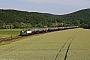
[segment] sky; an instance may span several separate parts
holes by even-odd
[[[52,14],[61,15],[71,13],[79,10],[84,9],[90,8],[90,0],[0,0],[0,9],[12,9],[24,11],[33,12],[48,13]]]

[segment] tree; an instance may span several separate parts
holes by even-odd
[[[6,23],[3,23],[3,29],[6,29]]]
[[[0,27],[2,30],[3,23],[0,19]]]
[[[27,24],[22,22],[20,24],[20,28],[24,28],[23,29],[27,27]]]
[[[27,23],[27,28],[32,28],[32,25],[29,23]]]
[[[14,22],[13,24],[14,28],[20,28],[20,23],[18,22]]]
[[[13,10],[9,9],[9,10],[0,9],[0,28],[4,28],[5,29],[7,24],[8,26],[9,24],[7,23],[13,23],[11,24],[15,27],[13,28],[22,28],[37,27],[42,27],[46,26],[50,27],[61,26],[65,26],[80,25],[87,24],[89,28],[90,24],[89,26],[90,22],[90,8],[88,9],[86,9],[78,11],[73,13],[62,15],[55,15],[46,13],[32,12],[21,11],[17,10]],[[61,25],[60,23],[62,23],[63,22],[65,23]],[[59,23],[55,25],[56,22],[57,22]]]

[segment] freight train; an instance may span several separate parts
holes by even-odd
[[[32,35],[36,34],[43,33],[55,31],[64,30],[69,29],[78,28],[78,26],[71,26],[67,27],[60,27],[48,28],[41,28],[29,30],[21,30],[20,32],[20,36],[22,36]]]

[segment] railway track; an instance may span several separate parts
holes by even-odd
[[[0,39],[0,43],[7,42],[7,41],[11,41],[19,38],[26,37],[31,35],[36,35],[36,34],[43,34],[43,33],[47,33],[47,32],[54,32],[54,31],[67,30],[67,29],[74,29],[74,28],[77,28],[78,26],[71,26],[71,27],[60,27],[56,29],[56,28],[54,28],[52,29],[52,28],[48,28],[49,29],[44,31],[39,29],[40,31],[33,31],[34,33],[31,33],[32,31],[28,31],[26,30],[26,31],[22,31],[22,34],[24,32],[26,33],[26,35],[20,35],[20,36],[16,36],[16,37],[8,37],[8,38]],[[26,35],[28,35],[26,36]],[[61,29],[62,28],[62,29]],[[28,32],[28,33],[27,33]]]
[[[55,57],[55,59],[53,60],[58,60],[58,57],[61,57],[59,56],[63,49],[66,47],[66,50],[63,52],[65,53],[63,59],[64,60],[66,60],[68,55],[69,50],[72,43],[75,38],[75,36],[79,33],[75,33],[77,34],[71,36],[67,39],[59,50],[59,51]]]
[[[15,40],[19,38],[26,37],[24,36],[16,36],[14,37],[10,38],[12,37],[8,37],[0,39],[0,43],[2,43],[10,41]]]
[[[25,36],[17,36],[10,38],[12,37],[7,37],[0,39],[0,43],[2,43],[14,40],[21,38],[27,37],[32,35],[27,35]],[[43,33],[37,33],[40,34],[45,34]],[[31,34],[34,35],[38,35],[36,34]]]
[[[14,40],[21,38],[27,37],[32,35],[27,35],[25,36],[17,36],[10,38],[12,37],[7,37],[0,39],[0,43],[2,43]],[[43,33],[37,33],[40,34],[45,34]],[[34,35],[38,35],[36,34],[31,34]],[[46,33],[48,33],[47,31]]]

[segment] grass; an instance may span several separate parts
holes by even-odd
[[[64,60],[64,59],[66,52],[68,46],[70,42],[71,39],[72,41],[73,36],[75,36],[75,37],[72,43],[71,44],[67,57],[67,60],[90,60],[90,47],[89,49],[90,45],[90,36],[89,38],[90,34],[90,30],[78,29],[69,29],[71,30],[67,30],[54,32],[43,34],[38,35],[34,36],[31,36],[27,38],[19,40],[19,41],[12,42],[12,43],[0,46],[0,58],[2,59],[6,58],[4,59],[10,59],[8,58],[15,60],[55,60],[56,55],[58,54],[57,60]],[[70,37],[70,39],[65,45],[63,49],[62,48],[61,52],[59,52],[63,45]],[[78,33],[77,35],[75,34]]]
[[[0,39],[4,37],[11,37],[11,33],[12,35],[12,37],[17,36],[20,34],[20,30],[23,30],[21,29],[12,29],[12,33],[10,29],[0,29]]]

